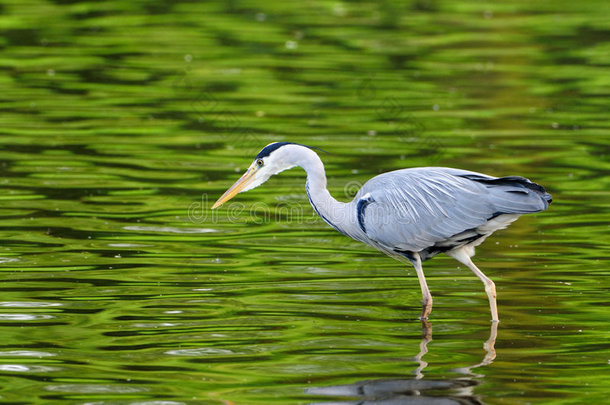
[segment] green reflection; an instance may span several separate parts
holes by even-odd
[[[365,401],[372,397],[332,396],[332,387],[410,387],[424,396],[485,403],[603,403],[607,392],[608,188],[608,5],[600,0],[484,3],[476,1],[291,2],[27,1],[0,1],[0,86],[0,203],[0,262],[3,296],[0,306],[2,400],[6,402],[201,403],[269,404]],[[243,194],[232,210],[209,212],[209,206],[239,175],[262,146],[281,139],[322,147],[332,195],[345,202],[353,196],[352,186],[384,171],[413,166],[452,166],[498,175],[520,174],[547,186],[555,200],[549,212],[523,218],[479,248],[479,265],[497,284],[501,320],[492,363],[483,344],[490,338],[487,303],[479,281],[449,258],[435,258],[426,268],[435,303],[432,335],[423,334],[417,318],[420,297],[415,272],[329,229],[311,210],[304,192],[304,174],[294,169],[269,181],[266,187]]]

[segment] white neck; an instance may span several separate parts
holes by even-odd
[[[323,164],[318,155],[310,149],[305,147],[299,146],[307,152],[300,151],[298,160],[294,163],[303,168],[307,174],[306,190],[311,204],[316,213],[327,223],[340,232],[347,234],[350,227],[349,204],[340,202],[331,196],[326,187],[327,181]]]

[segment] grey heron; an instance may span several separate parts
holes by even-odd
[[[420,283],[423,302],[421,319],[426,320],[432,309],[432,299],[422,268],[422,262],[440,253],[445,253],[465,265],[484,283],[493,321],[498,322],[495,285],[471,260],[476,247],[495,231],[505,228],[522,214],[539,212],[547,209],[552,200],[543,187],[520,176],[494,177],[476,172],[444,167],[426,167],[402,169],[381,174],[364,183],[351,202],[343,203],[334,199],[326,188],[327,182],[323,163],[312,147],[290,142],[275,142],[263,147],[246,172],[211,207],[215,209],[239,193],[259,186],[273,175],[296,166],[302,167],[307,174],[306,191],[314,211],[329,225],[345,235],[369,245],[394,258],[414,266]]]

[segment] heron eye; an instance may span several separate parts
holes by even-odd
[[[264,163],[262,159],[258,159],[256,162],[257,167],[261,167],[265,164]]]

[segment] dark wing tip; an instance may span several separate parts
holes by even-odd
[[[546,203],[551,204],[553,200],[551,195],[549,193],[545,192],[543,198],[548,202]]]
[[[525,178],[520,176],[508,176],[497,178],[491,177],[485,177],[475,174],[473,175],[469,175],[460,176],[471,180],[486,184],[498,186],[513,186],[522,187],[526,189],[534,191],[537,194],[544,200],[547,207],[552,201],[552,196],[546,191],[544,187]]]

